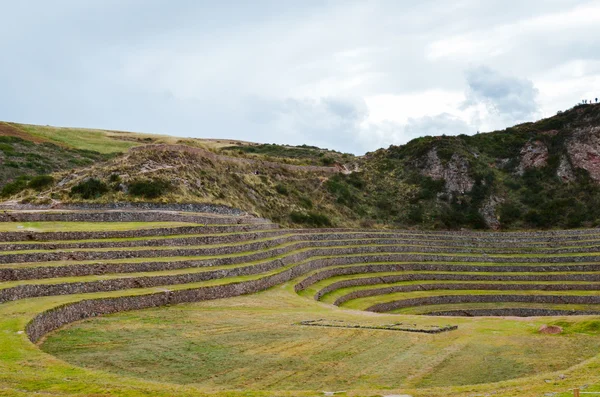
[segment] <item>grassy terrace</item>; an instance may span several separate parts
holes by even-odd
[[[46,232],[67,232],[90,231],[112,231],[133,230],[155,228],[166,228],[188,226],[195,225],[185,222],[0,222],[0,232],[19,232],[23,231]],[[8,244],[6,241],[2,244]]]
[[[448,237],[441,240],[437,235],[436,238],[418,233],[410,233],[372,230],[365,232],[350,231],[341,229],[335,233],[346,235],[348,239],[361,238],[366,235],[372,235],[384,238],[393,238],[411,245],[418,242],[422,245],[463,246],[467,245],[472,248],[496,247],[497,243],[490,242],[470,241],[466,242],[459,239]],[[41,225],[53,231],[60,231],[67,227],[79,227],[84,230],[87,224],[102,228],[103,224],[112,228],[109,230],[127,230],[128,224],[140,225],[139,228],[149,228],[154,224],[165,224],[165,227],[190,226],[190,223],[176,222],[125,222],[121,223],[85,222],[74,222],[74,225],[69,226],[69,222],[29,222],[25,223],[0,223],[5,228],[12,228],[5,231],[21,231],[30,229],[12,229],[13,226]],[[510,245],[522,248],[538,248],[552,247],[571,248],[590,247],[600,245],[600,233],[596,234],[591,233],[575,237],[564,236],[553,241],[549,238],[541,239],[537,238],[533,241],[529,241],[525,236],[517,241],[510,241]],[[88,239],[49,241],[20,241],[19,244],[59,246],[63,244],[86,243],[106,243],[131,242],[153,240],[166,240],[186,238],[199,238],[212,236],[216,233],[206,234],[178,234],[175,228],[170,234],[158,236]],[[256,233],[264,233],[283,232],[282,229],[273,228],[252,232]],[[284,233],[285,236],[295,235],[306,231],[299,229]],[[245,235],[249,232],[239,232],[235,233],[218,233],[222,236],[237,235]],[[310,233],[315,237],[328,235],[332,232]],[[15,244],[14,242],[0,242],[0,247]],[[217,228],[221,225],[205,225]],[[586,236],[592,237],[596,236],[598,238],[586,238]]]
[[[600,296],[600,233],[590,229],[576,233],[506,234],[336,230],[330,231],[284,230],[259,225],[226,226],[189,224],[182,214],[180,222],[64,222],[0,223],[0,231],[63,232],[90,231],[131,231],[149,228],[169,228],[163,236],[102,238],[0,242],[0,256],[16,261],[0,264],[0,278],[7,271],[31,270],[27,280],[0,279],[0,294],[8,294],[9,301],[0,304],[0,396],[50,395],[55,396],[272,396],[315,396],[326,390],[345,390],[348,396],[407,394],[418,396],[535,395],[558,392],[561,397],[571,387],[600,384],[600,320],[592,316],[537,318],[452,317],[446,318],[421,316],[429,312],[454,310],[539,309],[600,312],[600,305],[531,302],[451,303],[402,308],[388,315],[363,312],[374,304],[399,300],[440,296],[522,296],[593,297]],[[104,298],[177,296],[177,292],[210,291],[229,293],[221,299],[116,313],[69,324],[43,338],[37,346],[30,342],[24,328],[38,314],[61,305]],[[305,327],[295,324],[316,318],[372,326],[396,323],[415,324],[420,327],[458,325],[458,330],[436,335],[393,332],[381,330]],[[363,290],[387,293],[348,300],[338,308],[331,304],[340,297]],[[537,331],[544,324],[561,325],[563,334],[546,336]],[[256,293],[239,296],[249,285],[261,285],[267,280],[274,280]],[[28,297],[18,290],[28,286],[46,296]],[[19,261],[41,253],[48,256],[37,262]],[[418,279],[385,281],[388,276],[410,276]],[[409,287],[415,291],[390,292],[382,288]],[[345,282],[362,282],[368,278],[373,279],[365,285],[336,285]],[[326,288],[333,289],[316,301],[315,294]],[[112,254],[125,256],[117,259],[92,259]],[[575,253],[554,253],[556,248],[573,249]],[[501,290],[511,285],[519,285],[519,290]],[[205,232],[184,226],[208,227]],[[295,293],[295,287],[306,282],[306,286]],[[185,250],[187,256],[178,255],[177,250]],[[443,279],[459,276],[466,280]]]
[[[501,296],[506,295],[541,296],[596,296],[600,295],[600,291],[580,291],[576,290],[572,291],[528,290],[525,289],[513,291],[483,290],[462,290],[440,289],[436,289],[429,291],[419,291],[399,293],[390,293],[385,295],[368,297],[352,300],[342,306],[349,309],[364,310],[374,305],[381,303],[399,300],[418,298],[441,296],[449,296],[466,295],[470,296],[485,295]]]
[[[467,284],[475,287],[483,285],[489,285],[491,290],[495,290],[494,286],[497,286],[500,290],[503,286],[512,284],[522,286],[522,290],[535,291],[541,291],[546,290],[554,292],[560,291],[559,287],[563,286],[567,286],[574,291],[586,291],[589,289],[594,289],[600,291],[600,282],[578,281],[511,281],[475,281],[437,280],[421,280],[417,281],[410,281],[382,284],[375,286],[371,285],[367,286],[341,288],[334,291],[323,296],[320,300],[324,302],[333,304],[336,300],[349,294],[355,291],[369,291],[389,296],[384,290],[391,287],[416,286],[426,286],[437,285],[441,287],[438,290],[452,289],[459,285]],[[342,306],[348,306],[345,302]],[[469,290],[464,293],[471,293]],[[504,293],[509,293],[509,290]],[[595,274],[600,275],[600,273]]]
[[[384,245],[380,239],[371,238],[356,240],[352,240],[341,238],[332,238],[330,241],[337,241],[341,244],[354,242],[354,245],[350,244],[348,246],[357,246],[368,245],[380,247],[390,246],[399,247],[410,248],[412,253],[417,253],[419,249],[441,251],[455,249],[461,250],[460,247],[445,245],[431,245],[411,243],[404,243],[404,241],[386,240]],[[62,249],[58,248],[52,249],[40,249],[0,251],[0,256],[5,255],[52,252],[104,252],[115,251],[115,249],[107,247],[105,248],[70,248]],[[463,249],[469,253],[496,254],[494,251],[516,251],[516,248],[474,248],[468,247]],[[556,248],[551,249],[536,247],[530,247],[526,248],[520,248],[519,251],[526,252],[535,255],[551,253],[555,254]],[[246,243],[240,243],[238,244],[221,244],[193,245],[185,246],[186,249],[194,249],[224,247],[240,246]],[[582,246],[568,246],[560,247],[560,249],[579,250],[600,250],[600,245],[584,245]],[[268,242],[275,241],[280,238],[299,236],[292,234],[273,237],[269,237],[258,239],[253,239],[252,242]],[[181,246],[158,246],[153,250],[174,250],[181,249]],[[126,251],[136,251],[147,250],[149,246],[141,246],[137,247],[127,247]],[[570,255],[570,253],[560,253],[556,255]],[[597,255],[597,252],[593,252],[589,255]],[[315,241],[313,240],[298,240],[301,241]],[[572,254],[581,254],[575,252]],[[520,253],[516,255],[524,255]]]

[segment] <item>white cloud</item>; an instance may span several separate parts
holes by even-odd
[[[463,105],[463,109],[474,112],[473,118],[485,128],[500,128],[504,125],[510,125],[532,120],[540,115],[540,111],[537,101],[538,91],[530,80],[503,75],[485,66],[480,66],[469,69],[466,74],[466,78],[468,86],[466,93],[466,99]]]

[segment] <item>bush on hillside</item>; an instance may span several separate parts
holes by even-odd
[[[290,218],[293,223],[309,225],[309,226],[318,227],[333,226],[330,220],[327,216],[313,212],[305,213],[295,211],[290,214]]]
[[[311,199],[305,196],[301,196],[299,199],[300,205],[305,208],[308,209],[312,209],[313,207],[313,203]]]
[[[163,195],[168,192],[171,188],[170,182],[162,180],[137,180],[129,184],[128,193],[133,196],[143,197],[149,199],[157,198]]]
[[[99,180],[94,178],[90,178],[72,187],[71,191],[71,195],[78,195],[85,199],[92,199],[97,198],[108,192],[109,188],[105,183]]]
[[[324,157],[319,161],[325,166],[331,166],[335,163],[335,159],[334,159],[330,157]]]
[[[109,182],[113,183],[117,183],[121,182],[121,178],[120,178],[119,174],[115,173],[112,173],[109,178]]]
[[[8,197],[18,193],[27,188],[28,182],[30,178],[29,176],[21,176],[14,181],[3,186],[2,190],[0,192],[0,196],[4,197]]]
[[[329,179],[326,183],[326,186],[330,193],[332,193],[336,198],[337,203],[351,207],[357,202],[346,180],[343,175],[338,174]]]
[[[284,184],[278,183],[275,187],[276,192],[282,195],[287,196],[289,195],[289,191],[287,187]]]
[[[36,190],[40,190],[53,184],[54,183],[54,179],[52,176],[48,175],[41,175],[34,177],[29,181],[28,186],[30,188]]]
[[[504,227],[508,226],[517,221],[521,218],[522,212],[520,208],[515,203],[507,202],[500,205],[498,209],[499,218],[500,224]]]

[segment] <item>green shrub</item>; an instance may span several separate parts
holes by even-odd
[[[308,209],[312,209],[313,208],[313,204],[311,199],[307,197],[303,196],[299,198],[300,204],[303,207]]]
[[[324,157],[319,161],[325,166],[330,166],[334,164],[336,160],[330,157]]]
[[[498,211],[498,212],[502,226],[507,226],[511,224],[520,219],[522,213],[520,208],[516,204],[509,202],[500,205]]]
[[[71,191],[71,195],[80,195],[84,199],[92,199],[97,198],[108,192],[109,190],[108,186],[103,182],[99,180],[94,178],[90,178],[72,187]]]
[[[329,179],[326,183],[328,189],[336,198],[337,203],[351,207],[355,204],[355,198],[352,193],[343,176],[339,175],[335,175],[335,176]]]
[[[15,137],[9,136],[0,136],[0,143],[20,143],[25,142],[23,139]]]
[[[300,212],[295,211],[290,214],[290,218],[294,223],[301,224],[309,225],[315,227],[319,227],[332,226],[330,219],[325,215],[312,212],[306,213],[307,214]]]
[[[117,183],[121,182],[121,179],[119,175],[115,173],[112,173],[109,178],[109,182],[113,183]]]
[[[168,181],[158,180],[138,180],[129,184],[129,194],[135,196],[151,199],[159,197],[166,193],[171,189],[171,185]]]
[[[14,152],[14,148],[10,145],[5,143],[0,143],[0,151],[4,152],[6,154],[12,153]]]
[[[29,181],[28,186],[28,187],[36,190],[40,190],[53,184],[54,183],[54,179],[52,176],[48,175],[41,175],[34,177]]]
[[[427,176],[420,177],[420,191],[418,197],[419,200],[425,200],[434,199],[437,195],[445,190],[445,180],[441,179],[437,180]]]
[[[287,187],[284,185],[280,183],[278,183],[275,187],[276,192],[282,195],[287,196],[289,195],[289,191]]]
[[[416,206],[411,206],[411,207],[408,212],[407,217],[410,223],[413,224],[419,224],[423,222],[424,216],[424,211],[422,206],[420,205],[414,205]]]
[[[365,182],[362,178],[362,173],[359,172],[355,172],[351,174],[346,178],[349,184],[360,190],[361,190],[365,187],[366,183]]]
[[[29,177],[27,176],[21,176],[14,181],[3,186],[2,190],[0,192],[0,196],[5,197],[11,196],[18,193],[27,188]]]

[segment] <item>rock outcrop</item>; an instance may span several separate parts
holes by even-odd
[[[543,142],[539,141],[531,141],[526,144],[521,150],[520,154],[521,158],[520,163],[517,169],[517,174],[522,175],[527,169],[534,168],[539,168],[543,167],[547,165],[549,155],[547,146]]]
[[[491,229],[496,230],[500,229],[501,225],[496,212],[496,207],[504,201],[500,198],[495,196],[490,196],[484,203],[480,211],[485,221],[487,226]]]
[[[574,181],[575,175],[572,167],[569,161],[566,156],[561,156],[560,163],[557,170],[557,175],[564,183],[568,183]]]
[[[593,180],[600,182],[600,127],[594,127],[584,128],[573,131],[572,137],[567,144],[567,149],[572,163],[574,167],[587,170]]]
[[[450,193],[463,193],[471,191],[475,183],[474,179],[470,176],[469,169],[469,164],[467,160],[455,153],[448,162],[444,164],[439,157],[437,150],[434,148],[427,153],[425,160],[425,165],[422,172],[425,175],[437,180],[444,180],[446,189]]]
[[[543,334],[559,334],[563,331],[562,327],[554,325],[544,325],[539,328],[539,332]]]

